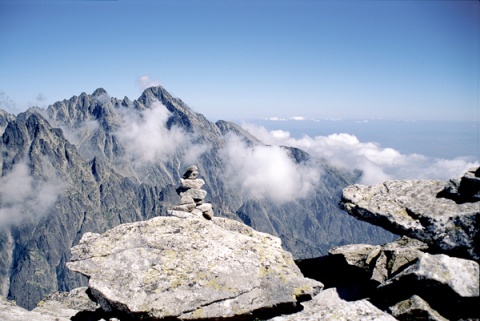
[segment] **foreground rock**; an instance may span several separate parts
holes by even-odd
[[[55,317],[61,319],[71,320],[72,317],[78,316],[84,314],[94,315],[100,306],[93,302],[86,293],[87,289],[85,286],[80,288],[76,288],[69,292],[57,292],[50,295],[43,300],[39,302],[36,308],[31,312],[39,313],[43,315]]]
[[[389,308],[389,313],[399,320],[417,320],[440,321],[447,321],[447,319],[440,315],[437,311],[433,310],[427,302],[417,295],[413,295],[412,297],[403,301],[399,302],[393,306]]]
[[[0,295],[0,319],[3,321],[24,321],[28,320],[43,321],[67,321],[71,318],[58,317],[49,315],[44,315],[38,312],[30,311],[16,305],[15,301],[10,301]]]
[[[176,217],[157,217],[146,221],[120,225],[102,234],[86,233],[78,245],[72,248],[72,259],[67,265],[70,269],[81,273],[89,278],[89,288],[92,295],[104,310],[126,314],[130,317],[147,318],[154,320],[166,318],[195,319],[224,318],[240,316],[269,316],[269,312],[290,312],[296,309],[297,302],[317,294],[324,285],[316,281],[304,278],[294,263],[291,254],[282,249],[278,238],[254,230],[241,223],[227,219],[215,218],[211,221],[200,218],[181,219]]]
[[[401,320],[442,320],[446,318],[453,320],[476,318],[480,317],[479,265],[476,261],[452,257],[442,254],[430,254],[425,252],[430,249],[427,245],[420,241],[406,237],[401,237],[397,241],[382,245],[355,244],[332,248],[329,256],[319,259],[299,261],[299,265],[305,275],[324,283],[327,288],[334,286],[344,299],[353,300],[367,299],[383,311],[390,311],[393,315]]]
[[[388,181],[381,184],[369,186],[353,185],[344,189],[340,206],[350,214],[360,219],[382,227],[394,233],[411,237],[425,242],[434,250],[450,255],[480,260],[480,202],[476,201],[474,195],[478,194],[475,190],[478,186],[476,178],[471,176],[480,171],[471,169],[465,182],[468,186],[468,192],[464,191],[462,195],[469,195],[462,198],[462,202],[457,202],[454,197],[445,198],[446,182],[442,181],[419,180],[401,181]]]
[[[393,321],[397,320],[390,315],[380,310],[366,300],[361,300],[349,302],[340,298],[338,293],[334,287],[323,291],[312,300],[301,304],[304,306],[304,310],[298,313],[287,316],[283,316],[274,318],[270,321],[309,321],[313,320],[332,321],[347,321],[351,320],[360,321],[370,321],[374,320],[379,321]]]

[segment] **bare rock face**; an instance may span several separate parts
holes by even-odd
[[[375,246],[364,244],[355,244],[332,248],[329,252],[330,255],[342,257],[344,262],[349,265],[360,269],[366,273],[372,282],[377,286],[407,267],[424,254],[422,251],[427,250],[428,246],[424,243],[420,241],[406,237],[400,237],[397,241],[380,246]]]
[[[210,221],[192,215],[182,219],[175,217],[157,217],[146,221],[120,225],[102,234],[86,233],[78,245],[72,248],[72,256],[67,268],[89,277],[89,288],[92,295],[105,311],[117,311],[132,317],[153,320],[168,318],[191,319],[203,319],[224,318],[264,313],[270,309],[289,311],[294,310],[297,302],[317,294],[324,286],[319,282],[304,278],[293,261],[291,254],[282,249],[278,238],[254,230],[241,223],[227,219],[215,218]]]
[[[271,321],[309,321],[313,320],[332,321],[346,321],[350,320],[363,321],[370,321],[374,320],[379,321],[393,321],[397,320],[390,315],[382,311],[366,300],[361,300],[349,302],[340,298],[335,288],[329,288],[331,289],[324,290],[310,301],[302,304],[304,306],[304,310],[298,313],[287,316],[273,318]]]
[[[445,198],[445,188],[446,182],[429,180],[411,180],[409,181],[388,181],[381,184],[369,186],[353,185],[344,189],[340,206],[350,214],[360,219],[382,227],[392,232],[420,240],[428,244],[433,249],[454,256],[458,256],[476,260],[480,260],[480,201],[469,202],[465,201],[459,202],[451,198]],[[480,188],[472,182],[468,190],[469,195],[476,195],[476,192],[471,189]]]
[[[67,321],[71,318],[66,318],[56,317],[49,315],[44,315],[38,312],[30,311],[16,305],[14,301],[10,301],[0,295],[0,316],[1,320],[6,321],[23,321],[27,320],[44,321]]]
[[[414,320],[437,321],[447,321],[447,319],[440,315],[437,311],[433,310],[427,302],[417,295],[413,295],[412,297],[403,301],[399,302],[393,306],[389,308],[389,312],[396,318],[401,321]]]
[[[47,316],[57,317],[57,318],[69,320],[73,317],[79,314],[79,312],[94,312],[99,308],[98,304],[94,303],[88,296],[86,292],[88,287],[80,287],[68,292],[57,292],[51,294],[43,300],[39,302],[37,306],[33,311]]]

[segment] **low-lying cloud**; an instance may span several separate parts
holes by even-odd
[[[15,164],[11,172],[0,178],[0,226],[15,224],[19,224],[25,221],[35,221],[48,214],[49,209],[53,206],[66,185],[54,177],[50,179],[46,180],[35,179],[30,173],[29,167],[25,162]]]
[[[236,135],[227,135],[225,146],[221,152],[221,156],[224,163],[224,170],[225,180],[230,183],[232,188],[239,188],[240,192],[248,198],[267,199],[280,203],[306,197],[312,192],[316,183],[319,180],[320,172],[311,170],[306,164],[296,164],[288,154],[287,149],[277,146],[265,146],[261,145],[253,146],[249,146]]]
[[[469,167],[478,166],[478,162],[463,158],[447,159],[437,159],[418,154],[403,154],[392,148],[384,148],[375,143],[359,141],[355,135],[343,133],[312,137],[306,135],[298,139],[292,137],[288,131],[279,130],[269,131],[261,126],[246,123],[243,127],[266,144],[279,145],[285,145],[299,148],[304,150],[314,157],[327,159],[332,165],[350,169],[360,169],[363,173],[361,184],[375,184],[391,179],[437,179],[446,180],[464,173]]]
[[[188,138],[186,133],[180,128],[176,126],[167,127],[167,122],[171,114],[166,107],[156,100],[151,105],[151,107],[140,112],[133,110],[125,110],[122,114],[123,125],[116,134],[129,153],[134,164],[141,165],[145,165],[157,162],[161,162],[171,155],[177,152],[178,149],[187,142]]]

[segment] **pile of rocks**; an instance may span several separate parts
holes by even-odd
[[[180,196],[180,204],[174,207],[173,211],[187,212],[197,216],[202,216],[209,220],[211,220],[214,215],[212,207],[212,204],[203,202],[203,200],[208,193],[200,188],[206,183],[203,179],[198,178],[198,166],[193,165],[188,167],[182,178],[180,179],[181,185],[176,191]]]
[[[337,273],[340,266],[347,265],[343,270],[348,274],[363,275],[362,279],[367,281],[361,286],[353,282],[349,286],[361,291],[378,307],[389,312],[399,320],[467,320],[480,318],[480,288],[479,284],[480,274],[480,176],[480,166],[468,170],[462,178],[450,180],[446,185],[444,181],[430,180],[387,181],[373,186],[353,185],[344,189],[340,206],[353,216],[404,236],[395,242],[380,246],[361,244],[338,247],[330,250],[330,261]],[[323,274],[320,281],[328,276]]]

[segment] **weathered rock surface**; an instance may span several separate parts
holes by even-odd
[[[448,184],[440,194],[440,196],[454,200],[458,203],[471,202],[476,202],[480,201],[480,167],[473,167],[468,170],[464,175],[464,176],[458,179],[456,178],[450,180]]]
[[[36,308],[32,310],[34,312],[59,318],[64,318],[69,320],[80,312],[95,312],[99,307],[99,305],[93,302],[88,296],[86,292],[88,287],[82,287],[80,288],[76,288],[69,292],[59,292],[53,293],[43,300],[39,302]]]
[[[397,241],[380,246],[375,246],[364,244],[355,244],[332,248],[329,252],[330,255],[342,257],[343,261],[347,264],[360,269],[366,273],[370,279],[377,285],[382,283],[400,271],[404,269],[425,253],[421,252],[427,250],[428,246],[424,243],[420,241],[406,237],[400,237]]]
[[[477,262],[465,259],[455,258],[442,254],[433,255],[424,253],[412,264],[399,273],[387,280],[379,286],[376,295],[373,299],[381,306],[389,306],[396,302],[400,302],[416,294],[429,303],[430,306],[443,316],[449,319],[468,318],[476,318],[480,317],[480,311],[477,309],[480,303],[479,292],[479,266]]]
[[[329,256],[317,259],[300,261],[299,266],[305,276],[313,278],[325,284],[326,288],[336,287],[342,297],[352,301],[367,298],[383,311],[389,308],[396,313],[404,315],[404,320],[422,320],[421,316],[428,315],[433,318],[437,314],[452,320],[475,318],[480,317],[480,313],[477,308],[480,304],[479,289],[479,266],[476,261],[452,257],[442,254],[430,254],[423,251],[429,251],[429,247],[423,242],[403,236],[394,242],[379,246],[375,246],[364,244],[355,244],[332,248]],[[417,299],[408,299],[415,295],[419,296],[428,303],[428,307]],[[417,319],[410,315],[419,315]]]
[[[382,227],[392,232],[420,240],[428,244],[433,249],[447,254],[480,260],[480,202],[466,202],[460,203],[448,198],[440,197],[445,187],[445,181],[410,180],[408,181],[388,181],[381,184],[369,186],[357,185],[350,186],[344,189],[340,206],[350,214],[360,219]]]
[[[434,321],[447,321],[447,319],[440,315],[437,311],[433,310],[427,302],[417,295],[413,295],[412,297],[403,301],[399,302],[393,306],[388,309],[389,313],[397,319],[401,321],[417,320]]]
[[[309,321],[313,320],[332,321],[348,321],[352,320],[361,321],[395,321],[396,319],[376,307],[366,300],[352,301],[351,302],[341,299],[335,288],[331,288],[323,291],[311,300],[301,304],[304,306],[304,310],[298,313],[286,316],[276,317],[270,320],[275,321]]]
[[[28,320],[43,321],[66,321],[70,320],[70,318],[47,315],[38,312],[30,311],[18,306],[14,301],[10,301],[0,295],[0,319],[3,321],[24,321]]]
[[[77,246],[73,247],[71,260],[67,265],[70,269],[81,273],[89,278],[89,290],[104,310],[126,313],[131,316],[155,319],[169,318],[202,319],[251,315],[271,309],[288,311],[294,309],[298,301],[314,295],[324,286],[316,281],[304,278],[294,263],[291,254],[282,250],[280,240],[273,236],[255,231],[242,223],[217,217],[211,221],[200,218],[181,219],[174,217],[157,217],[146,221],[120,225],[102,234],[86,233]]]

